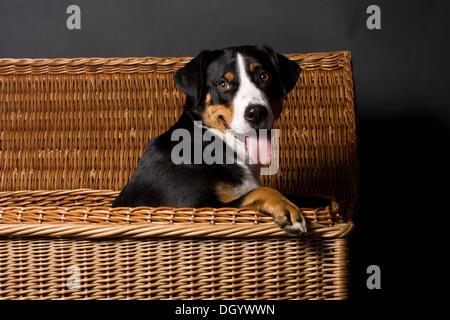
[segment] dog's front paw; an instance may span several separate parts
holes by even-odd
[[[262,210],[272,215],[274,222],[278,225],[283,229],[289,233],[299,235],[306,233],[307,229],[306,224],[306,220],[303,215],[300,209],[290,201],[283,197],[279,199],[272,203],[268,203],[262,206]]]
[[[246,198],[246,202],[250,203],[262,212],[272,215],[274,222],[284,230],[291,234],[300,235],[307,231],[306,221],[300,209],[275,189],[263,187],[260,187],[249,193]]]

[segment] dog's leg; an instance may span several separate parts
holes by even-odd
[[[285,197],[278,191],[272,188],[264,187],[260,187],[251,191],[245,195],[225,205],[241,207],[248,207],[272,215],[275,223],[276,223],[287,232],[300,235],[307,231],[305,218],[299,208]]]

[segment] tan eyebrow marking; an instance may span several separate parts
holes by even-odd
[[[252,62],[254,63],[251,63],[249,67],[252,72],[258,67],[260,66],[260,64],[256,62]]]
[[[230,82],[232,82],[234,78],[234,74],[232,72],[228,72],[224,74],[224,78]]]

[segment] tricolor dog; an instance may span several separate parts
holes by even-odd
[[[249,207],[271,215],[276,223],[289,233],[301,234],[307,231],[304,217],[298,207],[275,189],[261,186],[259,178],[261,165],[265,165],[270,161],[271,139],[270,134],[261,134],[262,129],[271,129],[282,109],[282,103],[291,89],[296,85],[300,71],[299,65],[266,46],[242,46],[216,50],[206,50],[201,52],[175,74],[175,84],[187,95],[182,115],[177,122],[161,136],[151,139],[131,179],[113,203],[114,207],[124,206],[131,207],[141,206],[202,207]],[[183,158],[193,161],[174,161],[174,150],[180,142],[175,138],[180,132],[194,135],[195,130],[209,133],[215,141],[224,145],[222,153],[215,150],[214,156],[225,159],[219,162],[194,161],[194,157],[208,148],[209,141],[192,139],[192,145],[188,152],[184,150]],[[229,153],[237,160],[253,160],[251,161],[229,161]]]

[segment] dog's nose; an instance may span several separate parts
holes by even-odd
[[[266,119],[268,115],[268,111],[266,107],[262,105],[251,105],[246,108],[244,115],[245,119],[252,124],[257,125],[255,124],[259,124],[262,122]]]

